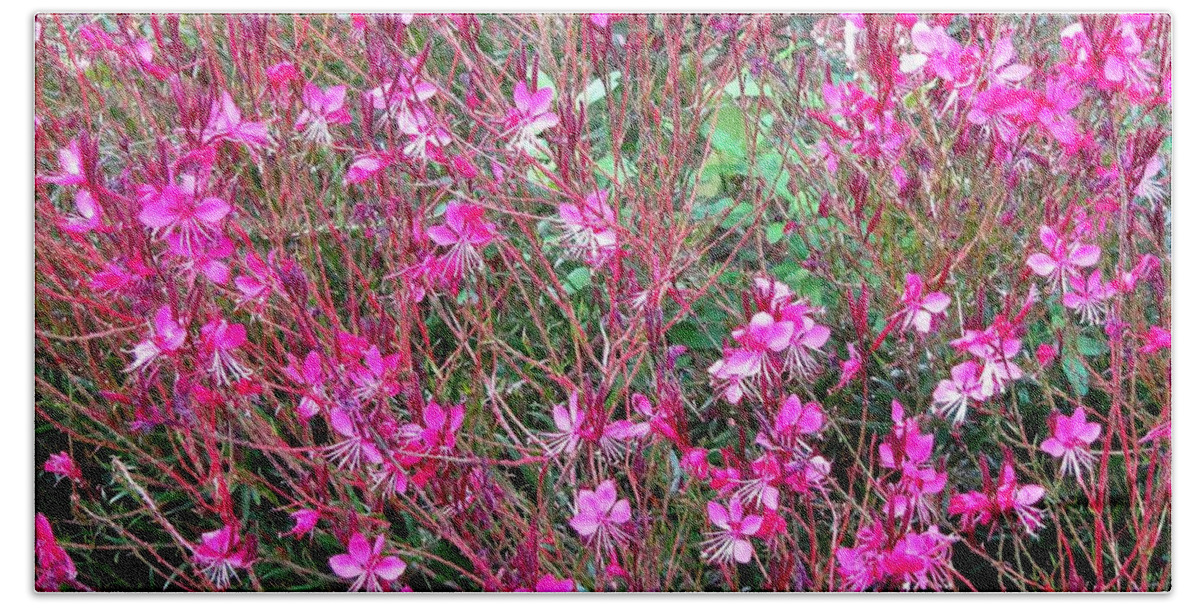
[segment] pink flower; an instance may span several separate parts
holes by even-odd
[[[62,218],[59,222],[60,229],[72,233],[80,234],[94,231],[102,226],[102,210],[94,196],[87,189],[79,189],[76,194],[74,199],[76,214]]]
[[[290,83],[300,77],[300,71],[290,62],[285,61],[270,66],[267,70],[267,75],[272,87],[276,89],[282,89]]]
[[[185,176],[178,185],[167,185],[160,190],[149,186],[141,188],[140,197],[143,207],[138,217],[142,224],[160,233],[165,238],[178,233],[183,248],[190,250],[203,238],[212,234],[232,209],[229,203],[217,197],[209,197],[199,200],[195,193],[195,181],[189,176]]]
[[[446,205],[445,216],[446,224],[432,227],[427,230],[427,235],[438,245],[451,248],[444,258],[447,267],[456,280],[481,267],[484,264],[479,250],[497,238],[496,224],[483,220],[485,211],[482,207],[468,203],[451,202]]]
[[[68,147],[59,150],[58,155],[60,170],[60,174],[40,178],[41,181],[56,184],[61,186],[82,185],[87,183],[87,178],[83,169],[79,139],[74,139],[69,142]]]
[[[575,592],[576,588],[575,582],[569,578],[559,579],[551,574],[545,574],[535,583],[535,592],[550,593]]]
[[[58,481],[67,478],[77,482],[83,482],[82,472],[70,456],[65,450],[59,453],[50,455],[43,465],[43,471],[53,473]]]
[[[574,516],[568,522],[584,539],[594,539],[602,549],[610,548],[613,543],[623,543],[628,539],[628,535],[621,527],[631,519],[630,503],[626,499],[617,500],[616,487],[614,480],[607,480],[600,483],[594,490],[581,490],[577,493]]]
[[[596,266],[604,262],[617,248],[616,218],[613,209],[607,204],[607,190],[596,190],[586,196],[581,204],[559,204],[559,216],[565,228],[565,236],[571,243],[572,248],[590,265]]]
[[[173,353],[181,347],[186,340],[187,332],[175,318],[169,306],[162,306],[158,310],[152,323],[150,336],[133,348],[134,361],[123,371],[127,373],[138,369],[148,364],[164,353]]]
[[[821,368],[814,355],[823,347],[830,337],[830,328],[816,322],[813,315],[822,309],[812,307],[806,301],[798,300],[783,306],[780,312],[780,319],[793,323],[793,330],[790,343],[785,353],[785,367],[801,378],[810,378]]]
[[[369,180],[388,167],[393,161],[390,154],[367,154],[356,157],[348,169],[344,178],[344,184],[357,184]]]
[[[1116,291],[1110,284],[1102,279],[1101,271],[1095,270],[1086,281],[1080,276],[1071,276],[1068,280],[1071,290],[1063,294],[1063,302],[1064,306],[1076,311],[1084,322],[1094,325],[1103,323],[1106,319],[1108,311],[1106,301],[1114,295]]]
[[[306,534],[312,535],[314,529],[320,518],[319,514],[316,510],[308,509],[301,509],[290,514],[290,517],[295,520],[294,528],[280,536],[290,536],[298,538]]]
[[[296,411],[302,420],[306,421],[319,412],[323,403],[327,403],[328,398],[325,392],[325,374],[321,356],[318,351],[313,350],[309,352],[301,365],[294,356],[288,353],[289,364],[284,370],[285,375],[295,383],[306,388]]]
[[[935,292],[925,295],[923,282],[919,275],[913,274],[907,274],[904,294],[900,302],[904,307],[901,329],[911,327],[919,333],[925,334],[930,332],[934,316],[943,313],[952,300],[945,293]]]
[[[339,408],[334,408],[329,415],[329,421],[334,430],[346,439],[327,448],[327,457],[340,469],[357,470],[366,462],[374,464],[379,464],[383,462],[383,456],[375,444],[373,439],[369,438],[365,432],[360,431],[351,415]]]
[[[354,386],[353,396],[360,400],[368,400],[380,395],[388,397],[395,396],[399,391],[399,386],[396,382],[395,377],[399,370],[399,352],[384,357],[377,347],[372,344],[362,355],[361,363],[357,362],[350,366],[346,374]]]
[[[1011,144],[1016,142],[1026,126],[1036,117],[1037,97],[1030,91],[1022,89],[1012,89],[1000,87],[993,87],[980,92],[975,98],[966,118],[972,123],[993,130],[1002,142]]]
[[[323,89],[309,82],[303,89],[302,98],[306,108],[300,115],[295,125],[296,130],[305,128],[304,137],[322,145],[329,145],[333,141],[328,127],[333,124],[350,124],[351,116],[344,107],[347,88],[343,84]]]
[[[802,403],[799,397],[793,394],[786,399],[774,419],[770,438],[761,431],[755,441],[765,447],[772,447],[776,445],[783,448],[809,450],[808,446],[802,441],[802,436],[817,434],[825,424],[826,416],[819,403],[814,401]]]
[[[744,515],[741,501],[735,496],[729,503],[728,508],[715,501],[708,501],[707,506],[709,520],[717,530],[708,534],[708,538],[703,543],[703,555],[708,561],[718,563],[749,563],[753,557],[754,549],[749,539],[758,532],[763,522],[763,517],[756,515]]]
[[[1026,263],[1037,275],[1051,278],[1054,285],[1065,290],[1067,278],[1078,275],[1080,268],[1092,266],[1098,262],[1101,252],[1100,248],[1094,245],[1087,245],[1063,240],[1054,229],[1048,226],[1041,226],[1039,233],[1039,237],[1047,252],[1034,254],[1029,257]]]
[[[924,464],[931,456],[934,442],[933,434],[920,434],[917,418],[904,418],[903,406],[897,401],[893,399],[892,406],[892,417],[894,424],[892,433],[879,444],[880,463],[884,468],[899,469],[903,463]]]
[[[244,121],[239,110],[228,91],[223,91],[219,100],[212,103],[207,124],[201,133],[201,141],[206,144],[224,140],[244,144],[257,159],[257,149],[268,147],[274,143],[264,124]]]
[[[188,278],[189,284],[199,272],[215,284],[224,285],[230,280],[230,269],[223,261],[233,253],[234,247],[233,242],[222,233],[211,239],[202,239],[190,244],[186,243],[180,233],[173,233],[168,238],[168,252],[180,261],[180,269]]]
[[[1015,515],[1026,531],[1031,534],[1042,526],[1042,511],[1034,506],[1041,500],[1045,493],[1045,489],[1039,485],[1031,484],[1021,485],[1017,483],[1010,453],[1006,458],[1000,473],[994,483],[985,467],[983,466],[984,490],[955,495],[951,498],[948,511],[950,515],[960,515],[963,528],[972,529],[977,525],[987,525],[1007,515]]]
[[[841,362],[841,372],[839,381],[834,390],[840,390],[849,384],[851,380],[858,376],[862,372],[863,366],[863,359],[854,344],[847,344],[848,355],[847,359]]]
[[[417,111],[403,111],[397,115],[397,122],[399,130],[409,137],[410,141],[403,149],[404,154],[409,157],[423,162],[431,156],[437,156],[441,154],[441,150],[453,141],[450,132],[433,122],[424,110]]]
[[[35,554],[37,563],[35,584],[35,588],[39,591],[58,591],[63,584],[69,582],[74,583],[77,573],[75,565],[70,557],[57,541],[50,523],[44,515],[40,512],[35,515]]]
[[[1152,326],[1148,331],[1145,338],[1146,342],[1139,352],[1146,353],[1153,353],[1163,349],[1171,350],[1171,332],[1167,329],[1157,326]]]
[[[933,403],[930,410],[951,420],[956,425],[961,424],[965,419],[966,414],[969,409],[970,400],[981,401],[987,398],[983,395],[980,380],[982,368],[976,361],[967,361],[951,368],[951,380],[941,380],[933,392]]]
[[[856,536],[856,545],[851,548],[841,547],[837,549],[838,572],[842,576],[844,589],[851,591],[884,590],[895,588],[904,590],[925,589],[950,589],[953,585],[950,547],[957,538],[941,533],[935,525],[920,533],[911,530],[889,546],[889,536],[880,521],[876,520],[861,527]]]
[[[1069,78],[1061,76],[1055,79],[1047,79],[1037,116],[1038,122],[1059,142],[1066,145],[1074,145],[1080,136],[1076,120],[1071,116],[1070,112],[1081,103],[1084,96],[1082,89],[1073,81]]]
[[[1083,486],[1083,470],[1091,471],[1094,458],[1088,447],[1092,443],[1100,436],[1101,428],[1100,423],[1088,422],[1086,413],[1082,407],[1077,407],[1070,417],[1054,411],[1048,422],[1051,436],[1042,442],[1040,446],[1041,450],[1056,458],[1062,458],[1059,474],[1073,473],[1080,485]]]
[[[992,48],[991,67],[988,77],[993,86],[1014,85],[1028,76],[1032,70],[1029,66],[1013,62],[1015,54],[1011,36],[1004,36],[998,40]]]
[[[981,59],[977,48],[965,48],[946,32],[944,27],[939,26],[931,27],[923,22],[918,22],[912,26],[911,37],[913,45],[918,52],[900,56],[900,72],[911,73],[923,68],[945,81],[949,85],[956,88],[964,87],[972,83],[978,73]]]
[[[1047,365],[1057,357],[1057,350],[1053,345],[1043,343],[1038,346],[1035,353],[1036,358],[1041,366]]]
[[[361,533],[355,532],[347,545],[348,553],[335,555],[329,559],[329,565],[332,571],[340,577],[354,581],[348,590],[352,592],[362,590],[370,592],[383,592],[385,583],[396,581],[406,569],[406,563],[397,556],[383,556],[384,542],[384,535],[377,536],[373,546],[369,545]]]
[[[193,561],[217,589],[225,589],[229,586],[231,577],[237,578],[236,569],[248,568],[254,560],[248,545],[242,542],[238,533],[233,526],[226,526],[220,529],[202,534],[200,544],[193,546]]]
[[[208,370],[212,373],[218,384],[225,385],[249,376],[250,372],[235,356],[234,351],[246,343],[246,331],[243,325],[236,323],[231,324],[224,319],[216,319],[205,324],[201,329],[200,337],[203,350],[212,361]]]
[[[515,107],[508,110],[505,120],[505,129],[513,137],[508,146],[509,150],[518,149],[533,149],[535,139],[541,132],[558,124],[560,118],[554,113],[549,111],[553,95],[553,89],[546,87],[531,93],[524,82],[518,82],[514,88],[513,95]]]
[[[952,341],[951,346],[974,355],[980,359],[982,363],[979,379],[980,383],[977,400],[982,400],[1005,391],[1005,383],[1023,377],[1023,371],[1013,362],[1021,347],[1021,340],[1013,336],[1013,331],[1006,321],[999,319],[984,331],[966,330],[963,337]]]

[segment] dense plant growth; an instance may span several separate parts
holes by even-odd
[[[42,15],[37,18],[35,100],[37,588],[51,590],[1166,590],[1171,583],[1170,21],[1163,15],[242,15]]]

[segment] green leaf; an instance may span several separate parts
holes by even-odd
[[[572,271],[567,275],[564,287],[569,295],[573,295],[588,286],[591,281],[591,270],[587,267],[579,267]]]
[[[776,222],[766,226],[766,235],[767,241],[771,244],[775,244],[783,238],[785,224],[781,222]]]
[[[1081,335],[1077,341],[1078,350],[1081,355],[1090,357],[1102,355],[1108,353],[1108,345],[1101,341],[1087,336]]]
[[[586,107],[597,101],[604,98],[606,93],[605,80],[597,78],[593,80],[583,92],[576,97],[576,105],[583,103]],[[617,71],[613,71],[608,74],[607,81],[607,88],[610,92],[617,86],[620,80],[621,72]]]
[[[1086,396],[1088,392],[1089,377],[1087,369],[1083,361],[1076,357],[1062,359],[1062,368],[1068,379],[1076,395],[1080,397]]]

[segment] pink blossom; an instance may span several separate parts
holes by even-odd
[[[219,100],[212,103],[207,124],[201,133],[201,141],[207,144],[222,140],[244,144],[257,159],[257,149],[269,147],[274,143],[264,123],[244,121],[238,108],[228,91],[223,91]]]
[[[397,124],[401,132],[409,137],[410,141],[403,149],[404,155],[423,162],[432,156],[440,155],[442,149],[453,141],[450,132],[433,121],[425,111],[402,111],[397,116]]]
[[[1100,248],[1093,245],[1082,245],[1082,243],[1064,241],[1052,227],[1044,225],[1037,232],[1047,253],[1035,253],[1024,263],[1040,276],[1054,278],[1054,284],[1066,290],[1067,277],[1079,276],[1079,269],[1096,264],[1100,257]]]
[[[924,295],[924,285],[920,276],[915,274],[907,274],[904,293],[899,304],[904,306],[901,329],[911,327],[919,333],[925,334],[930,332],[934,317],[944,312],[951,302],[949,296],[940,292],[934,292]]]
[[[1080,485],[1083,485],[1083,470],[1091,471],[1094,458],[1088,446],[1098,438],[1101,431],[1101,424],[1087,421],[1087,415],[1082,407],[1077,407],[1069,417],[1055,411],[1048,420],[1051,436],[1040,444],[1041,450],[1056,458],[1062,458],[1059,474],[1072,473]]]
[[[922,532],[911,531],[898,538],[889,547],[890,537],[879,520],[874,520],[858,529],[855,547],[839,547],[836,552],[838,572],[843,579],[844,589],[851,591],[884,590],[895,588],[905,590],[928,589],[938,590],[952,588],[953,584],[950,547],[957,538],[942,533],[935,525]]]
[[[1171,350],[1171,333],[1168,329],[1157,326],[1151,326],[1145,337],[1145,344],[1141,347],[1140,352],[1145,353],[1153,353],[1163,349]]]
[[[319,512],[311,509],[300,509],[290,514],[290,517],[295,520],[295,524],[291,530],[280,536],[290,536],[295,538],[299,538],[307,534],[311,536],[320,518]]]
[[[352,592],[362,590],[369,592],[383,592],[387,584],[396,581],[405,571],[407,564],[397,556],[383,556],[384,544],[384,535],[377,536],[373,546],[368,543],[361,533],[355,532],[347,545],[348,553],[335,555],[329,559],[329,565],[332,571],[340,577],[354,581],[348,590]]]
[[[1037,97],[1028,90],[993,87],[978,93],[966,118],[972,123],[993,130],[1001,141],[1010,144],[1015,143],[1026,127],[1036,116],[1037,104]]]
[[[297,412],[302,421],[306,421],[322,410],[322,404],[329,402],[325,390],[325,374],[321,355],[318,351],[314,350],[308,353],[301,365],[291,353],[286,354],[290,363],[284,370],[285,375],[291,380],[305,389],[297,408]]]
[[[72,233],[81,234],[96,230],[102,226],[102,210],[98,202],[92,194],[87,189],[81,189],[76,192],[74,200],[76,211],[75,215],[63,217],[58,224],[62,230]]]
[[[628,539],[628,535],[621,527],[631,519],[630,503],[626,499],[617,500],[616,487],[614,480],[604,480],[593,490],[581,490],[576,494],[575,513],[568,523],[585,539],[594,539],[600,547],[606,549],[614,543],[622,544]]]
[[[58,155],[60,173],[46,177],[39,177],[40,181],[56,184],[61,186],[82,185],[88,181],[83,169],[80,145],[79,139],[72,139],[67,147],[59,150]]]
[[[790,342],[785,352],[785,367],[801,378],[809,378],[816,374],[820,366],[813,353],[818,353],[830,337],[830,328],[816,322],[814,315],[822,310],[811,306],[806,301],[798,300],[783,306],[780,312],[780,319],[793,323],[793,330]]]
[[[481,206],[453,201],[447,204],[445,211],[445,224],[431,227],[427,231],[428,237],[438,245],[451,248],[443,257],[446,270],[451,273],[452,283],[484,266],[480,250],[497,238],[496,224],[483,220],[485,211]]]
[[[347,88],[343,84],[324,89],[310,82],[303,89],[302,97],[305,107],[295,124],[297,130],[304,128],[304,137],[321,145],[328,145],[333,141],[328,126],[335,124],[350,124],[351,116],[344,107]]]
[[[569,578],[559,579],[551,574],[545,574],[535,583],[535,591],[542,593],[553,593],[572,592],[576,590],[576,585],[575,581]]]
[[[971,529],[978,525],[987,525],[1006,515],[1014,515],[1030,535],[1042,526],[1042,511],[1034,506],[1041,500],[1045,493],[1045,489],[1039,485],[1017,483],[1010,454],[1006,458],[1000,473],[994,483],[984,468],[984,491],[974,491],[951,496],[948,514],[961,516],[961,524],[964,528]]]
[[[43,471],[53,473],[59,481],[65,478],[78,482],[83,482],[82,472],[70,456],[65,450],[56,454],[50,455],[43,465]]]
[[[717,530],[708,534],[708,538],[703,543],[703,554],[708,561],[718,563],[749,563],[753,557],[754,549],[749,539],[758,532],[763,522],[762,516],[744,514],[741,501],[735,496],[729,503],[728,508],[715,501],[708,501],[707,506],[709,521]]]
[[[181,347],[186,340],[187,332],[179,322],[175,319],[169,306],[162,306],[158,310],[153,320],[149,337],[136,345],[133,349],[134,361],[123,371],[127,373],[139,369],[148,364],[164,353],[173,353]]]
[[[331,461],[340,469],[357,470],[365,463],[379,464],[383,462],[383,457],[373,440],[367,436],[366,431],[361,431],[352,416],[339,408],[334,408],[329,415],[329,421],[334,430],[345,439],[327,449],[327,454]]]
[[[71,558],[57,541],[49,520],[40,512],[35,515],[35,543],[36,571],[35,588],[40,591],[58,591],[64,583],[74,583],[77,575],[76,568]]]
[[[514,108],[509,109],[504,122],[505,129],[512,137],[508,149],[532,149],[537,136],[545,130],[556,126],[559,121],[558,115],[550,111],[553,94],[552,88],[541,88],[532,93],[524,82],[517,82],[513,91]]]
[[[1036,358],[1041,366],[1045,366],[1054,360],[1057,356],[1057,349],[1052,345],[1043,343],[1038,346],[1035,353]]]
[[[1106,319],[1108,311],[1106,301],[1114,295],[1116,290],[1107,282],[1103,280],[1100,271],[1096,270],[1092,272],[1086,281],[1080,276],[1071,276],[1068,280],[1071,290],[1063,294],[1063,303],[1065,307],[1076,311],[1084,322],[1094,325],[1103,323]]]
[[[848,355],[847,359],[841,362],[841,372],[839,381],[834,390],[840,390],[846,386],[863,371],[863,359],[853,344],[847,344]]]
[[[225,589],[229,587],[231,577],[237,578],[236,570],[247,568],[254,562],[248,543],[243,543],[236,529],[228,525],[222,528],[202,534],[200,543],[193,547],[193,560],[198,567],[217,589]]]
[[[300,73],[293,63],[284,61],[274,64],[267,69],[267,75],[272,87],[277,89],[281,89],[285,87],[290,83],[296,80],[300,77]]]
[[[379,173],[392,164],[392,156],[388,154],[367,154],[356,157],[348,169],[343,181],[344,185],[361,183],[374,177]]]
[[[1013,62],[1015,58],[1015,52],[1011,36],[1005,36],[997,40],[991,51],[991,68],[988,76],[993,86],[1014,85],[1025,79],[1033,71],[1029,66]]]
[[[956,425],[963,423],[971,401],[983,401],[987,397],[983,394],[980,379],[982,368],[976,361],[969,361],[956,365],[951,370],[951,380],[941,380],[933,392],[933,403],[930,410],[951,420]]]
[[[399,387],[396,382],[395,377],[399,370],[399,353],[384,356],[376,345],[371,345],[361,356],[361,362],[354,361],[345,374],[354,386],[354,397],[360,400],[367,400],[382,395],[388,397],[396,395],[399,391]]]
[[[604,262],[617,249],[616,216],[611,206],[607,202],[607,190],[596,190],[587,195],[579,205],[566,203],[559,205],[559,216],[565,228],[565,238],[570,241],[572,248],[591,265],[596,266]]]
[[[999,318],[993,325],[982,331],[974,330],[966,330],[963,337],[950,342],[955,348],[969,353],[979,358],[982,365],[980,376],[978,394],[984,399],[1003,392],[1007,382],[1023,378],[1023,371],[1014,363],[1014,359],[1021,349],[1021,340],[1013,335],[1013,330]]]
[[[224,385],[250,376],[250,371],[237,358],[234,352],[246,342],[246,331],[243,325],[236,323],[230,323],[224,319],[216,319],[205,324],[201,329],[200,335],[202,348],[211,361],[208,371],[212,373],[218,384]]]
[[[178,233],[184,248],[191,249],[203,238],[212,234],[220,225],[222,220],[233,210],[229,203],[219,197],[208,197],[201,199],[196,195],[194,179],[186,175],[178,185],[168,185],[160,189],[149,186],[143,187],[140,192],[140,199],[143,206],[138,218],[141,223],[157,232],[165,238]]]
[[[230,279],[230,269],[223,260],[233,254],[234,244],[226,235],[220,234],[210,239],[201,239],[189,244],[180,233],[173,233],[167,239],[169,253],[180,261],[180,268],[191,282],[197,274],[201,274],[217,285],[225,285]]]

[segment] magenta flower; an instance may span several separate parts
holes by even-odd
[[[60,174],[40,178],[40,181],[57,184],[61,186],[82,185],[87,183],[87,178],[83,170],[79,139],[73,139],[69,143],[67,148],[60,149],[58,153]]]
[[[826,343],[831,335],[829,327],[817,323],[813,316],[822,310],[813,307],[804,301],[797,300],[783,306],[780,312],[781,320],[792,322],[793,330],[790,342],[784,356],[784,366],[801,379],[810,378],[819,370],[820,366],[815,356]]]
[[[201,139],[205,144],[223,140],[245,145],[257,159],[257,149],[269,147],[274,143],[264,124],[244,121],[239,110],[228,91],[222,91],[220,100],[214,101],[211,107],[208,121],[201,134]]]
[[[199,200],[195,193],[195,180],[190,176],[183,176],[178,185],[167,185],[160,190],[149,186],[143,187],[139,193],[143,207],[138,217],[142,224],[156,231],[165,238],[178,233],[183,247],[189,250],[197,245],[202,238],[210,236],[232,209],[229,203],[217,197],[208,197]]]
[[[955,366],[951,370],[951,380],[940,380],[932,395],[934,403],[931,407],[931,411],[953,421],[955,425],[961,424],[965,419],[971,400],[982,401],[986,399],[980,381],[982,368],[976,361],[968,361]]]
[[[930,332],[934,316],[943,313],[952,300],[946,294],[939,292],[924,294],[924,285],[921,276],[907,273],[904,294],[900,302],[904,307],[902,314],[901,330],[910,327],[919,333],[926,334]]]
[[[536,138],[541,132],[558,124],[559,118],[554,112],[549,112],[554,91],[547,87],[531,93],[524,82],[518,82],[514,88],[513,95],[515,107],[509,110],[505,118],[505,128],[512,138],[507,149],[532,149]]]
[[[1103,323],[1107,320],[1108,308],[1106,301],[1116,293],[1116,289],[1108,282],[1103,280],[1100,269],[1092,272],[1086,281],[1080,276],[1071,276],[1068,280],[1071,290],[1063,294],[1063,302],[1064,306],[1076,311],[1084,322],[1094,325]]]
[[[884,439],[879,446],[880,463],[884,468],[899,469],[904,463],[921,464],[925,463],[931,456],[934,442],[933,434],[921,434],[917,418],[904,418],[903,406],[897,401],[893,399],[892,406],[892,417],[894,424],[891,435]]]
[[[361,364],[356,363],[349,367],[346,374],[354,386],[354,395],[357,399],[366,400],[382,395],[389,397],[396,395],[400,390],[395,378],[399,370],[400,353],[394,353],[384,357],[377,347],[372,344],[362,356]]]
[[[123,371],[127,373],[139,369],[148,364],[164,353],[173,353],[181,347],[186,340],[187,332],[175,318],[169,306],[161,306],[157,312],[152,323],[150,336],[135,346],[132,351],[135,360]]]
[[[280,535],[283,536],[290,536],[295,538],[299,538],[305,534],[312,535],[314,529],[320,518],[319,512],[311,509],[300,509],[290,514],[290,517],[295,520],[293,528],[287,532]]]
[[[344,180],[344,185],[361,183],[372,178],[392,164],[393,160],[390,154],[377,154],[358,155],[347,170]]]
[[[571,244],[571,249],[591,265],[596,266],[604,262],[617,248],[616,218],[613,209],[607,203],[607,190],[596,190],[585,197],[581,204],[559,204],[559,216],[565,228],[565,237]]]
[[[83,482],[82,472],[70,456],[65,450],[59,453],[50,455],[43,465],[43,470],[55,475],[58,481],[67,478],[77,482]]]
[[[216,319],[205,324],[201,329],[200,337],[203,350],[207,354],[211,361],[208,371],[212,373],[218,384],[225,385],[249,376],[250,372],[236,357],[234,351],[246,343],[246,331],[243,325],[236,323],[231,324],[224,319]]]
[[[628,538],[628,533],[622,528],[631,518],[630,504],[626,499],[617,500],[616,485],[613,480],[604,480],[593,490],[581,490],[577,492],[574,515],[568,523],[585,539],[594,540],[602,550],[610,549],[613,543],[623,544]]]
[[[308,353],[301,365],[294,356],[288,353],[289,364],[284,370],[285,375],[291,380],[305,389],[298,406],[297,412],[302,421],[306,421],[319,412],[323,403],[328,403],[328,398],[325,392],[325,374],[322,359],[318,351],[313,350]]]
[[[319,144],[329,146],[332,142],[332,137],[329,131],[329,126],[335,124],[350,124],[351,116],[344,107],[347,88],[343,84],[323,89],[309,82],[303,89],[302,97],[305,107],[294,126],[296,130],[304,129],[304,137]]]
[[[383,457],[373,439],[369,438],[366,432],[360,431],[351,415],[339,408],[334,408],[329,415],[329,422],[333,429],[345,439],[327,449],[327,455],[338,469],[358,470],[366,461],[373,464],[379,464],[383,462]]]
[[[98,202],[92,194],[86,189],[79,189],[76,194],[74,199],[76,214],[63,217],[58,224],[62,230],[72,233],[81,234],[96,230],[102,226],[102,210]]]
[[[1083,485],[1083,470],[1091,471],[1095,457],[1087,447],[1098,438],[1101,431],[1101,424],[1087,421],[1087,415],[1082,407],[1077,407],[1069,417],[1055,411],[1048,420],[1051,436],[1040,444],[1041,450],[1056,458],[1062,458],[1059,472],[1060,476],[1070,473],[1074,475],[1079,485]]]
[[[290,62],[285,61],[274,64],[267,69],[267,75],[272,87],[276,89],[283,89],[290,83],[300,78],[300,71]]]
[[[992,87],[981,92],[975,97],[971,108],[967,115],[968,121],[992,131],[1004,142],[1010,144],[1015,142],[1028,124],[1035,120],[1038,107],[1038,99],[1033,92],[1023,89],[1014,89],[999,87]]]
[[[247,568],[253,563],[253,556],[247,544],[242,542],[235,528],[228,525],[220,529],[202,534],[200,543],[193,547],[193,561],[205,576],[220,590],[228,588],[231,577],[237,578],[236,570]]]
[[[759,312],[754,315],[746,326],[735,329],[731,332],[732,337],[740,343],[743,348],[763,356],[769,351],[780,352],[787,348],[790,343],[796,325],[790,321],[778,321],[768,312]]]
[[[230,279],[230,270],[227,264],[223,261],[233,253],[234,243],[222,233],[211,239],[202,239],[190,244],[186,243],[180,233],[173,233],[168,238],[168,252],[180,261],[179,269],[188,277],[189,284],[200,273],[215,284],[224,286]]]
[[[978,401],[1004,392],[1006,382],[1017,380],[1023,377],[1023,371],[1014,363],[1014,359],[1020,351],[1022,341],[1013,335],[1011,327],[1000,318],[993,325],[982,331],[974,330],[966,330],[963,337],[950,342],[956,349],[967,352],[979,358],[982,365],[979,378]]]
[[[993,86],[1015,85],[1024,79],[1032,72],[1032,68],[1026,65],[1013,62],[1015,58],[1015,52],[1011,36],[1005,36],[997,40],[991,51],[991,68],[988,75],[989,80]]]
[[[1063,240],[1054,229],[1048,226],[1041,226],[1039,233],[1040,240],[1048,252],[1036,253],[1028,257],[1027,264],[1037,275],[1051,278],[1055,286],[1065,291],[1067,279],[1073,276],[1078,276],[1080,268],[1092,266],[1098,262],[1101,252],[1100,248],[1094,245],[1087,245]]]
[[[1139,350],[1143,353],[1153,353],[1163,349],[1171,350],[1171,334],[1170,330],[1157,326],[1151,326],[1146,335],[1145,343]]]
[[[793,394],[786,399],[774,419],[770,437],[761,431],[756,438],[756,442],[765,447],[777,447],[804,452],[810,451],[809,447],[804,441],[802,437],[818,433],[825,424],[826,416],[820,404],[814,401],[802,403],[799,397]]]
[[[410,141],[403,149],[404,154],[409,157],[423,162],[432,156],[440,155],[442,149],[453,141],[450,132],[432,121],[425,111],[400,112],[397,117],[397,122],[399,130],[409,137]]]
[[[965,87],[973,82],[978,73],[981,57],[977,48],[965,48],[956,40],[948,34],[942,26],[931,27],[922,21],[912,25],[911,38],[913,45],[918,52],[901,56],[899,66],[901,72],[910,73],[922,69],[935,75],[951,86],[958,88]]]
[[[39,591],[58,591],[64,583],[74,583],[77,575],[76,567],[70,557],[57,541],[49,520],[40,512],[35,515],[35,543],[36,571],[35,588]]]
[[[1035,352],[1035,356],[1040,365],[1045,366],[1054,360],[1057,356],[1057,349],[1052,345],[1043,343],[1038,346]]]
[[[361,533],[356,532],[351,538],[347,547],[348,553],[331,556],[329,560],[330,569],[341,578],[354,580],[348,591],[381,592],[385,590],[384,585],[395,581],[402,575],[408,565],[397,556],[383,556],[384,542],[384,535],[377,536],[373,546],[368,543]]]
[[[437,244],[450,249],[445,258],[447,265],[457,277],[462,277],[479,268],[484,264],[479,250],[497,238],[496,224],[484,220],[485,209],[477,205],[455,202],[451,202],[446,205],[444,225],[433,226],[427,230],[427,236]]]
[[[760,515],[744,515],[741,501],[735,496],[729,503],[728,508],[715,501],[708,501],[707,506],[709,521],[717,530],[708,534],[708,538],[702,544],[703,555],[708,561],[716,563],[749,563],[754,555],[754,549],[749,539],[758,532],[764,520]]]
[[[833,390],[840,390],[846,386],[856,377],[862,372],[864,364],[861,354],[857,350],[854,344],[847,343],[848,358],[840,363],[841,371],[839,381]]]
[[[950,547],[957,538],[943,534],[933,525],[924,532],[910,531],[889,546],[890,535],[886,532],[881,522],[876,520],[861,527],[856,536],[856,545],[851,548],[841,547],[837,549],[838,573],[843,579],[843,589],[850,591],[885,590],[894,588],[904,590],[927,589],[939,590],[952,588],[953,583]]]
[[[993,483],[985,466],[983,470],[984,487],[983,491],[974,491],[952,496],[949,505],[948,514],[960,516],[962,526],[967,529],[972,529],[978,525],[986,525],[1009,515],[1015,516],[1028,534],[1032,534],[1042,526],[1042,511],[1034,506],[1041,500],[1045,493],[1045,489],[1041,485],[1031,484],[1018,485],[1010,453],[1006,458],[1000,473]]]
[[[576,583],[570,578],[559,579],[551,574],[545,574],[535,583],[535,592],[550,593],[575,592],[576,588]]]

